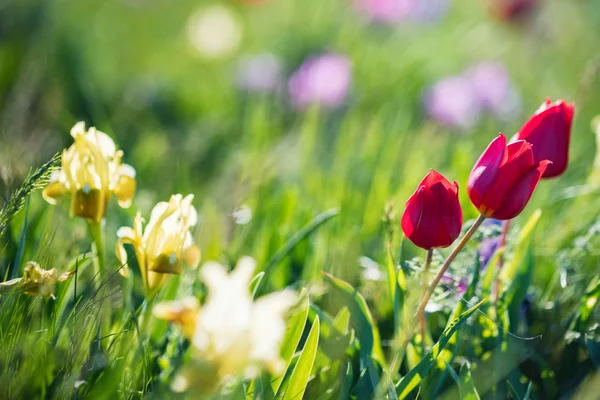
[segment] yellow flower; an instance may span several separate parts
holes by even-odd
[[[171,197],[169,202],[159,202],[152,211],[150,220],[144,230],[141,214],[136,215],[133,228],[127,227],[120,228],[117,233],[119,239],[116,248],[117,257],[124,266],[120,271],[124,276],[128,276],[127,261],[127,254],[123,245],[128,244],[133,246],[147,293],[151,293],[155,289],[160,287],[169,274],[181,274],[184,264],[195,268],[200,261],[200,250],[194,243],[189,229],[197,224],[197,212],[192,205],[193,195],[183,197],[180,193]]]
[[[24,269],[23,277],[0,283],[0,293],[14,291],[22,292],[33,296],[50,297],[54,299],[54,294],[56,283],[65,281],[73,275],[74,271],[64,273],[58,277],[55,269],[45,270],[38,264],[34,262],[28,262]]]
[[[207,301],[200,307],[189,299],[179,302],[160,303],[153,309],[156,317],[172,321],[180,325],[185,336],[190,340],[195,357],[194,361],[183,370],[175,380],[173,390],[182,391],[199,382],[206,385],[206,376],[214,377],[212,384],[217,385],[227,379],[241,375],[254,378],[261,370],[266,369],[273,373],[280,373],[283,365],[280,355],[280,345],[285,333],[285,321],[283,316],[297,301],[296,295],[288,290],[266,295],[253,302],[249,287],[255,267],[255,261],[249,257],[244,257],[239,261],[235,270],[229,274],[224,266],[214,262],[205,263],[200,271],[202,279],[208,287]],[[191,313],[195,313],[195,318],[191,318]]]
[[[78,122],[71,130],[71,135],[74,139],[74,144],[63,152],[62,159],[62,169],[52,176],[50,184],[43,190],[43,197],[51,204],[56,204],[57,198],[66,195],[71,195],[71,215],[81,217],[99,222],[104,216],[107,204],[113,194],[117,197],[119,205],[124,208],[128,208],[131,204],[136,185],[135,176],[135,170],[127,164],[121,164],[123,152],[117,149],[111,138],[106,134],[91,127],[86,132],[84,122]]]

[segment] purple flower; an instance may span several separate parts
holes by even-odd
[[[357,9],[360,12],[368,18],[375,21],[386,23],[395,23],[407,19],[414,0],[355,0],[354,2]]]
[[[434,84],[425,94],[423,99],[426,112],[441,124],[451,126],[463,128],[470,128],[477,122],[480,112],[480,105],[472,88],[471,80],[464,76],[452,76],[441,80]]]
[[[316,104],[331,108],[335,108],[342,104],[346,97],[351,81],[351,65],[349,60],[345,57],[339,54],[330,53],[306,59],[303,63],[291,76],[288,83],[288,90],[291,104],[297,109],[304,109],[312,105]]]
[[[237,76],[237,83],[240,88],[249,92],[254,92],[261,93],[272,92],[279,88],[283,80],[282,75],[282,69],[280,61],[275,55],[268,53],[265,53],[243,58],[238,65]]]
[[[353,0],[355,7],[359,13],[371,20],[388,24],[393,24],[409,20],[420,22],[424,22],[438,20],[445,15],[449,7],[449,0]]]
[[[503,119],[509,119],[516,116],[519,110],[520,104],[520,99],[515,89],[512,84],[507,70],[501,63],[488,61],[473,66],[466,74],[470,77],[475,95],[482,106],[497,117]]]
[[[497,236],[496,237],[486,238],[481,241],[479,251],[481,269],[487,268],[487,265],[500,246],[501,237]]]
[[[478,121],[482,113],[486,111],[501,119],[513,118],[518,113],[520,106],[520,99],[504,66],[497,62],[488,61],[477,64],[467,69],[459,75],[446,77],[431,86],[425,93],[423,97],[423,102],[426,113],[442,125],[466,129],[473,127]]]

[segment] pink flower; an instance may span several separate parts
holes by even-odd
[[[341,105],[344,101],[347,95],[351,80],[351,65],[349,60],[345,57],[339,54],[330,53],[306,59],[303,63],[291,76],[288,83],[288,91],[291,104],[297,109],[304,109],[312,105],[321,105],[330,108],[335,108]]]

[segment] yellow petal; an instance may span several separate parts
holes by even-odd
[[[199,301],[194,296],[189,296],[179,301],[162,302],[156,305],[153,310],[153,314],[157,318],[169,321],[175,323],[181,327],[185,336],[189,339],[191,339],[194,333],[196,324],[196,317],[200,309]]]
[[[201,252],[198,246],[193,244],[188,247],[184,249],[181,257],[183,262],[187,265],[192,268],[196,268],[200,262],[201,256]]]
[[[131,205],[136,189],[135,170],[128,165],[124,164],[119,167],[117,180],[114,188],[113,192],[116,196],[118,200],[119,205],[123,208],[127,208]]]
[[[90,189],[88,185],[82,189],[75,191],[72,196],[71,209],[71,215],[93,220],[97,222],[100,222],[104,216],[107,202],[107,199],[104,192],[98,189]]]
[[[55,181],[50,183],[46,186],[42,192],[43,198],[49,203],[53,205],[57,204],[57,199],[62,196],[68,193],[68,189],[66,187],[61,181]]]
[[[136,239],[136,235],[135,231],[131,228],[127,227],[122,227],[118,230],[117,235],[119,238],[116,245],[116,255],[118,259],[122,266],[119,270],[120,274],[125,277],[129,277],[128,262],[128,258],[127,253],[124,247],[125,244],[130,244],[135,247],[140,245]],[[143,266],[143,260],[138,260],[141,269]]]

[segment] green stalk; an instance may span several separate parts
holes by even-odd
[[[95,274],[97,275],[99,284],[97,286],[101,284],[102,278],[104,274],[104,269],[106,265],[105,250],[104,238],[102,226],[102,223],[93,220],[87,219],[90,234],[93,240],[93,249],[97,255],[94,260]]]
[[[427,253],[425,265],[422,274],[422,280],[421,285],[423,293],[423,297],[426,295],[428,287],[427,285],[428,281],[429,269],[431,264],[433,253],[433,249],[428,249]],[[425,310],[423,309],[418,316],[420,325],[421,340],[424,345],[425,337],[426,325]]]
[[[435,277],[421,301],[418,309],[415,315],[421,315],[425,310],[427,304],[434,292],[441,279],[454,259],[465,246],[469,240],[486,218],[484,215],[480,215],[475,222],[467,232],[456,247],[447,258]]]

